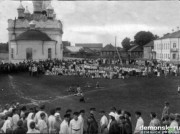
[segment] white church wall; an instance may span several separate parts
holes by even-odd
[[[21,61],[26,60],[26,49],[28,48],[32,48],[32,59],[35,60],[44,60],[48,59],[48,49],[51,48],[52,54],[52,58],[57,58],[57,56],[55,54],[55,42],[53,41],[45,41],[43,45],[43,41],[18,41],[17,44],[15,42],[11,42],[11,51],[13,47],[14,51],[14,55],[13,59],[10,60],[13,61]],[[10,56],[11,58],[11,54],[10,52]]]

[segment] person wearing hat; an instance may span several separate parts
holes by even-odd
[[[82,121],[78,119],[79,113],[78,112],[74,112],[73,114],[73,118],[70,122],[70,134],[79,134],[82,132],[80,131],[82,126]]]
[[[141,116],[141,112],[137,111],[136,110],[135,115],[137,119],[136,128],[135,126],[134,134],[140,134],[142,132],[141,127],[144,126],[144,121]]]
[[[78,115],[78,120],[80,120],[82,122],[81,127],[81,133],[79,134],[83,134],[84,130],[85,132],[84,126],[84,122],[85,114],[85,110],[80,110],[79,114],[80,113],[79,117]]]
[[[55,113],[54,117],[55,115],[55,124],[54,125],[55,129],[55,133],[58,134],[60,130],[60,125],[62,121],[59,113]]]
[[[169,115],[169,104],[170,106],[169,102],[165,102],[165,104],[162,114],[161,120],[163,120],[163,118],[165,115]]]
[[[70,119],[70,115],[69,114],[65,114],[64,116],[64,120],[62,122],[60,126],[60,129],[59,134],[70,134],[69,129],[69,127],[68,123]]]
[[[119,134],[119,129],[118,124],[115,118],[115,114],[112,112],[110,112],[109,115],[109,121],[108,128],[109,134]]]
[[[108,127],[108,119],[105,114],[105,111],[103,110],[101,111],[100,112],[100,117],[101,115],[100,124],[100,130],[101,134],[107,134],[108,132],[107,125]]]

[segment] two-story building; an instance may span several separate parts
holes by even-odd
[[[154,50],[156,53],[156,59],[160,61],[164,61],[176,63],[180,61],[180,31],[177,31],[169,34],[167,34],[161,38],[158,39],[154,41]]]

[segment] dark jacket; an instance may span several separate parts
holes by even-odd
[[[110,124],[109,130],[109,134],[119,134],[119,127],[116,121],[117,120],[112,120]]]
[[[22,127],[20,127],[16,128],[13,132],[13,134],[26,134],[26,129]]]

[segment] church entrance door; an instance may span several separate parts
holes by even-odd
[[[26,51],[26,59],[28,60],[32,60],[32,48],[27,48]]]

